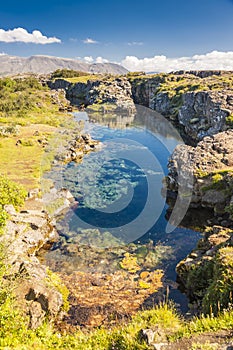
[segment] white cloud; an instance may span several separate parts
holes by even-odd
[[[169,58],[163,55],[153,57],[149,58],[146,57],[141,59],[134,56],[127,56],[122,60],[121,64],[127,69],[131,71],[159,72],[167,72],[181,70],[233,70],[233,51],[227,52],[212,51],[212,52],[206,54],[200,55],[196,55],[189,57]]]
[[[99,56],[99,57],[96,58],[95,62],[98,63],[106,63],[110,62],[106,59]]]
[[[93,63],[107,63],[110,61],[106,59],[100,56],[99,56],[95,58],[94,58],[91,56],[85,56],[82,60],[86,63],[92,64]]]
[[[95,40],[90,38],[86,38],[88,39],[83,40],[83,43],[88,44],[96,44],[99,42]]]
[[[87,63],[93,63],[94,61],[93,57],[91,56],[86,56],[85,58],[84,56],[84,61]]]
[[[36,30],[35,30],[31,33],[29,33],[26,29],[22,28],[18,27],[20,28],[15,28],[11,30],[10,29],[8,30],[0,29],[0,41],[3,42],[9,43],[16,42],[33,43],[38,44],[44,44],[59,43],[62,41],[61,40],[55,37],[47,37],[43,35],[40,31]]]
[[[143,42],[140,42],[134,41],[132,42],[128,42],[127,45],[130,46],[142,46],[143,44]]]

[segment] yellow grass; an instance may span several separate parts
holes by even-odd
[[[42,125],[32,125],[30,126],[22,127],[19,135],[6,138],[0,138],[0,173],[7,176],[7,177],[16,182],[21,184],[28,190],[38,187],[41,174],[41,162],[44,152],[44,148],[39,144],[37,140],[44,137],[44,136],[49,137],[54,133],[55,129],[54,127]],[[29,141],[33,144],[31,146],[15,145],[18,139],[25,141]],[[34,136],[35,131],[39,131],[39,136]]]
[[[89,74],[91,75],[87,75],[78,77],[66,78],[62,78],[65,80],[72,83],[87,83],[88,80],[94,81],[97,80],[101,78],[101,76],[99,75]]]

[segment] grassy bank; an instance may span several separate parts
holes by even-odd
[[[45,323],[41,327],[34,331],[27,329],[27,320],[22,317],[17,309],[12,309],[9,300],[12,305],[12,298],[6,298],[5,303],[0,305],[0,349],[11,349],[30,350],[36,348],[41,350],[54,349],[103,350],[144,350],[152,348],[142,339],[140,334],[142,329],[150,329],[155,331],[154,343],[168,343],[175,349],[179,349],[179,342],[184,341],[191,337],[195,340],[189,349],[215,349],[212,347],[206,347],[206,344],[201,342],[202,336],[207,332],[212,335],[221,330],[227,331],[232,329],[233,323],[233,311],[227,311],[216,317],[204,317],[196,318],[188,322],[184,321],[176,312],[173,308],[166,305],[161,305],[151,310],[139,312],[128,324],[120,325],[110,329],[101,328],[90,331],[75,330],[72,334],[57,332],[51,324]]]
[[[39,80],[33,77],[27,77],[25,78],[16,78],[12,79],[8,78],[0,79],[0,84],[1,90],[0,97],[0,158],[1,174],[21,184],[28,190],[38,187],[41,171],[48,170],[41,167],[41,160],[44,155],[45,149],[45,145],[52,140],[58,127],[66,127],[71,124],[72,116],[59,111],[60,104],[66,105],[67,102],[62,93],[53,94],[47,87],[42,85]]]

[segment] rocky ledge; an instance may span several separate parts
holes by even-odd
[[[15,286],[14,291],[19,304],[24,313],[28,316],[29,322],[29,327],[36,328],[41,325],[45,318],[57,322],[63,318],[66,311],[68,311],[68,299],[69,291],[58,276],[51,271],[48,267],[42,264],[38,258],[38,253],[42,248],[46,250],[59,238],[56,228],[56,222],[55,217],[62,215],[73,205],[78,205],[69,191],[63,188],[57,190],[50,180],[42,179],[42,194],[38,189],[30,191],[28,199],[25,204],[25,209],[17,213],[12,205],[4,206],[9,218],[4,229],[4,233],[0,238],[0,244],[4,250],[4,262],[8,268],[6,276],[6,281],[15,280]],[[55,157],[55,164],[73,161],[81,162],[83,155],[100,147],[100,143],[92,139],[90,135],[71,130],[66,132],[65,137],[59,137],[59,148]],[[46,151],[49,151],[49,145],[46,145]]]
[[[179,192],[179,188],[185,187],[189,189],[191,197],[190,208],[207,208],[212,210],[213,218],[208,224],[220,224],[224,226],[232,226],[233,202],[233,130],[229,130],[210,137],[206,137],[198,143],[196,148],[185,145],[178,145],[171,157],[168,164],[168,175],[166,178],[168,200],[171,206]]]
[[[182,129],[182,133],[189,144],[195,144],[206,136],[211,136],[219,132],[224,131],[232,127],[233,101],[232,78],[232,72],[214,71],[192,71],[182,72],[183,71],[166,74],[160,74],[149,76],[130,77],[130,81],[132,86],[132,91],[134,102],[145,106],[155,110],[174,122]]]
[[[67,141],[65,139],[63,144],[59,144],[59,150],[57,150],[55,157],[55,165],[58,162],[68,163],[72,161],[79,163],[82,161],[84,155],[90,152],[91,151],[95,151],[100,149],[102,144],[101,143],[101,142],[97,140],[93,140],[90,134],[86,134],[78,133],[75,131],[73,132],[71,131]],[[62,133],[68,135],[67,131],[63,131]]]
[[[131,86],[127,78],[122,76],[117,78],[109,76],[104,77],[97,80],[89,80],[85,83],[82,82],[72,83],[64,79],[57,79],[53,82],[48,80],[48,85],[52,90],[63,89],[66,91],[66,97],[73,105],[82,106],[87,107],[85,106],[96,105],[111,104],[114,109],[123,111],[127,111],[131,112],[136,110],[134,104],[132,97],[132,93]]]
[[[211,137],[206,137],[198,143],[196,148],[185,145],[181,145],[177,146],[169,161],[168,167],[169,171],[166,181],[168,192],[168,202],[172,206],[178,197],[190,195],[190,207],[193,214],[190,216],[190,209],[187,214],[189,217],[196,216],[196,225],[201,225],[201,216],[204,208],[210,210],[210,215],[208,219],[204,216],[203,226],[205,226],[204,234],[203,238],[199,241],[196,248],[191,252],[187,258],[180,262],[177,266],[178,278],[191,300],[196,302],[198,311],[210,314],[212,313],[217,314],[220,310],[227,309],[230,305],[232,301],[233,281],[232,282],[233,266],[233,175],[233,130],[229,130],[217,134]],[[190,193],[178,193],[181,187],[188,189]]]
[[[206,136],[210,136],[225,130],[229,128],[226,121],[228,116],[232,115],[233,109],[233,94],[232,90],[223,90],[219,91],[207,91],[193,92],[185,93],[182,97],[182,105],[178,112],[178,120],[180,124],[184,127],[186,134],[194,140],[198,141],[202,139]]]
[[[22,310],[29,316],[29,327],[36,328],[41,325],[45,317],[52,319],[57,319],[63,315],[63,308],[65,301],[62,294],[53,282],[51,275],[46,267],[41,265],[36,255],[43,245],[50,244],[56,240],[58,235],[55,227],[55,223],[45,212],[33,210],[28,211],[16,212],[13,206],[5,206],[5,209],[11,218],[7,221],[4,234],[0,238],[0,242],[5,248],[5,262],[8,267],[7,278],[17,280],[15,293]]]

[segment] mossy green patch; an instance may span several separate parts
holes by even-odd
[[[226,124],[230,126],[231,127],[233,127],[233,114],[232,114],[227,117],[226,118]]]
[[[68,302],[69,291],[65,285],[63,284],[61,279],[58,275],[47,268],[47,277],[46,281],[48,285],[49,286],[54,288],[59,292],[61,293],[63,300],[63,305],[62,307],[64,311],[68,311],[69,309],[69,300]]]
[[[219,249],[218,253],[216,257],[214,266],[212,280],[205,294],[203,301],[203,308],[204,312],[208,313],[212,313],[216,314],[222,310],[227,308],[232,305],[233,297],[233,247],[224,247]]]

